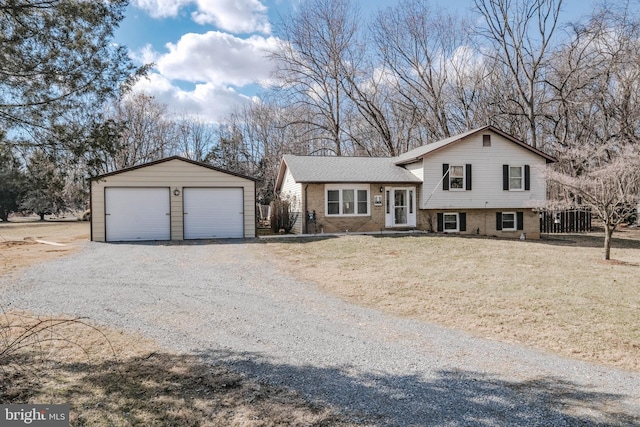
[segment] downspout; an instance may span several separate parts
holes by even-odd
[[[302,234],[307,234],[307,208],[306,210],[307,202],[307,193],[308,185],[310,184],[305,184],[303,196],[303,200],[301,204],[301,208],[303,216],[302,225]]]
[[[92,179],[88,179],[89,184],[90,188],[89,213],[90,211],[90,241],[93,241],[93,219],[92,198]],[[105,241],[106,239],[106,232],[105,234]]]

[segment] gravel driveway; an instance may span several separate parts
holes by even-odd
[[[95,322],[139,332],[176,351],[196,353],[228,362],[231,368],[263,381],[292,388],[314,402],[332,406],[354,418],[380,426],[455,425],[501,426],[510,425],[640,425],[640,374],[591,365],[520,347],[486,340],[430,324],[393,317],[380,312],[355,306],[323,293],[313,285],[289,277],[254,254],[266,247],[253,243],[186,244],[182,245],[88,243],[78,254],[40,265],[0,281],[1,302],[43,314],[65,313],[92,318]]]

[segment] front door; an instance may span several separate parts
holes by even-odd
[[[386,211],[385,218],[385,225],[387,228],[398,227],[416,227],[416,194],[415,187],[387,187],[385,193],[386,197],[385,206]]]

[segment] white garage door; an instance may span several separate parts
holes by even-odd
[[[184,214],[184,239],[231,238],[244,238],[243,188],[185,188],[183,192]]]
[[[170,240],[170,188],[111,188],[107,187],[105,191],[105,211],[106,241],[164,240]]]

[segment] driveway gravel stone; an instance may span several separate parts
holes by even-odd
[[[640,374],[573,360],[511,344],[490,341],[428,323],[394,317],[375,310],[359,307],[319,291],[314,284],[296,280],[255,254],[266,249],[260,243],[244,242],[199,242],[180,244],[112,244],[88,243],[75,255],[49,262],[0,279],[1,304],[42,314],[66,314],[90,317],[95,323],[142,333],[172,350],[197,354],[212,361],[223,361],[235,370],[262,381],[293,389],[315,403],[333,407],[361,424],[388,426],[498,426],[513,425],[566,426],[583,425],[610,426],[640,425]]]

